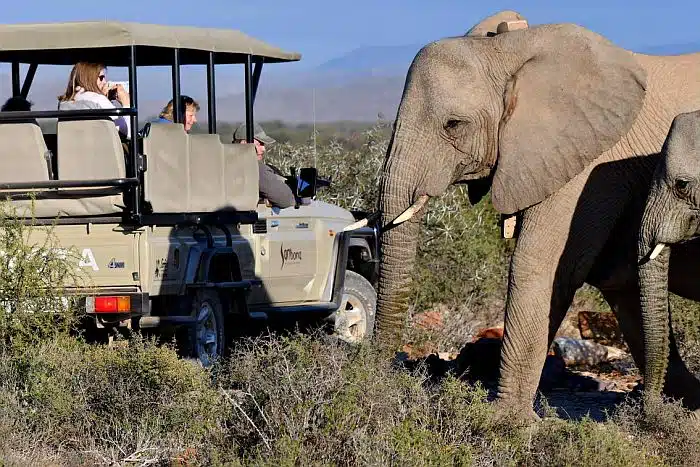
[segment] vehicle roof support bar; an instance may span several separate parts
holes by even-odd
[[[14,61],[11,65],[12,90],[12,96],[20,96],[20,66],[19,62]]]
[[[245,95],[246,117],[246,141],[252,144],[254,135],[253,128],[253,107],[252,84],[252,56],[249,54],[246,55],[245,70]]]
[[[21,89],[20,96],[26,99],[31,86],[38,67],[37,63],[30,64]]]
[[[256,59],[255,67],[253,73],[252,96],[252,105],[254,106],[261,74],[264,60],[263,56]]]
[[[181,103],[180,84],[180,60],[179,49],[174,49],[173,52],[172,78],[173,94],[173,122],[178,123],[182,123],[182,111],[180,103]]]
[[[129,143],[129,148],[131,161],[129,177],[138,178],[140,183],[133,188],[133,215],[138,217],[141,213],[141,199],[143,192],[141,188],[143,185],[143,175],[137,166],[139,158],[137,153],[138,147],[137,143],[138,135],[138,114],[137,111],[130,116],[131,136]],[[130,101],[131,105],[131,109],[138,109],[137,75],[136,56],[136,48],[133,44],[130,48],[130,60],[128,72]]]
[[[210,134],[216,134],[216,103],[215,98],[216,94],[215,91],[215,61],[214,52],[209,52],[207,71],[208,108],[208,129]]]

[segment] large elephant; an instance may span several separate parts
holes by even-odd
[[[669,328],[670,310],[668,299],[669,279],[674,290],[682,289],[685,296],[700,300],[700,283],[697,278],[697,270],[700,266],[700,243],[694,239],[700,235],[700,110],[678,115],[674,120],[661,153],[661,158],[654,175],[642,218],[638,242],[639,278],[644,331],[645,363],[644,376],[646,393],[651,397],[658,395],[664,385],[670,348],[676,348],[669,343],[674,338]],[[674,264],[674,274],[669,277],[669,262]],[[679,262],[684,265],[684,270],[678,271],[676,266]],[[673,245],[673,251],[663,247]],[[694,414],[700,417],[700,408]]]
[[[643,339],[636,269],[636,229],[642,216],[640,199],[646,196],[657,157],[675,114],[700,108],[700,54],[673,56],[647,56],[622,49],[596,33],[573,24],[551,24],[522,28],[496,28],[502,19],[521,19],[515,12],[502,12],[473,27],[465,36],[448,38],[425,45],[418,53],[409,68],[381,178],[379,204],[385,226],[378,289],[377,337],[382,345],[394,349],[400,339],[408,307],[408,295],[421,215],[412,216],[429,198],[442,195],[451,184],[465,183],[474,202],[490,190],[494,207],[503,214],[517,214],[519,221],[517,246],[511,259],[498,390],[499,402],[534,416],[532,405],[547,350],[578,288],[585,282],[598,286],[616,314],[638,366],[643,367]],[[668,385],[668,391],[687,400],[697,386]],[[678,357],[669,364],[684,380],[692,377]]]

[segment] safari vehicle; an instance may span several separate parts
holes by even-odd
[[[372,285],[376,279],[378,254],[377,230],[342,208],[315,199],[318,178],[314,168],[305,168],[291,179],[298,205],[280,210],[259,199],[257,158],[253,144],[226,144],[216,132],[215,70],[224,65],[244,66],[247,139],[252,142],[253,108],[263,63],[299,61],[301,55],[281,50],[236,31],[101,21],[52,24],[0,25],[0,62],[11,62],[13,95],[27,96],[38,65],[72,65],[79,61],[93,61],[114,67],[127,67],[131,108],[84,110],[0,112],[0,196],[22,209],[23,222],[51,226],[62,247],[74,247],[81,255],[76,267],[87,273],[92,285],[91,290],[74,290],[99,329],[177,328],[186,332],[188,353],[206,364],[223,352],[229,335],[248,320],[303,316],[329,320],[338,336],[353,343],[372,334],[376,296]],[[137,82],[137,69],[152,66],[171,66],[174,123],[145,123],[139,121]],[[180,106],[180,66],[206,65],[208,133],[186,134]],[[129,116],[133,138],[122,142],[111,116]],[[57,132],[44,134],[32,120],[55,119]],[[20,63],[29,65],[22,81]]]

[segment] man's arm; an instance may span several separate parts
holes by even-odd
[[[262,196],[270,201],[274,205],[283,208],[294,206],[296,201],[293,192],[286,183],[279,178],[269,166],[259,161],[259,190]]]

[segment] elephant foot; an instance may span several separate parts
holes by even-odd
[[[518,424],[529,425],[541,421],[541,417],[535,412],[532,406],[527,406],[523,404],[503,399],[498,399],[493,402],[496,413],[496,418],[499,423],[510,424]]]

